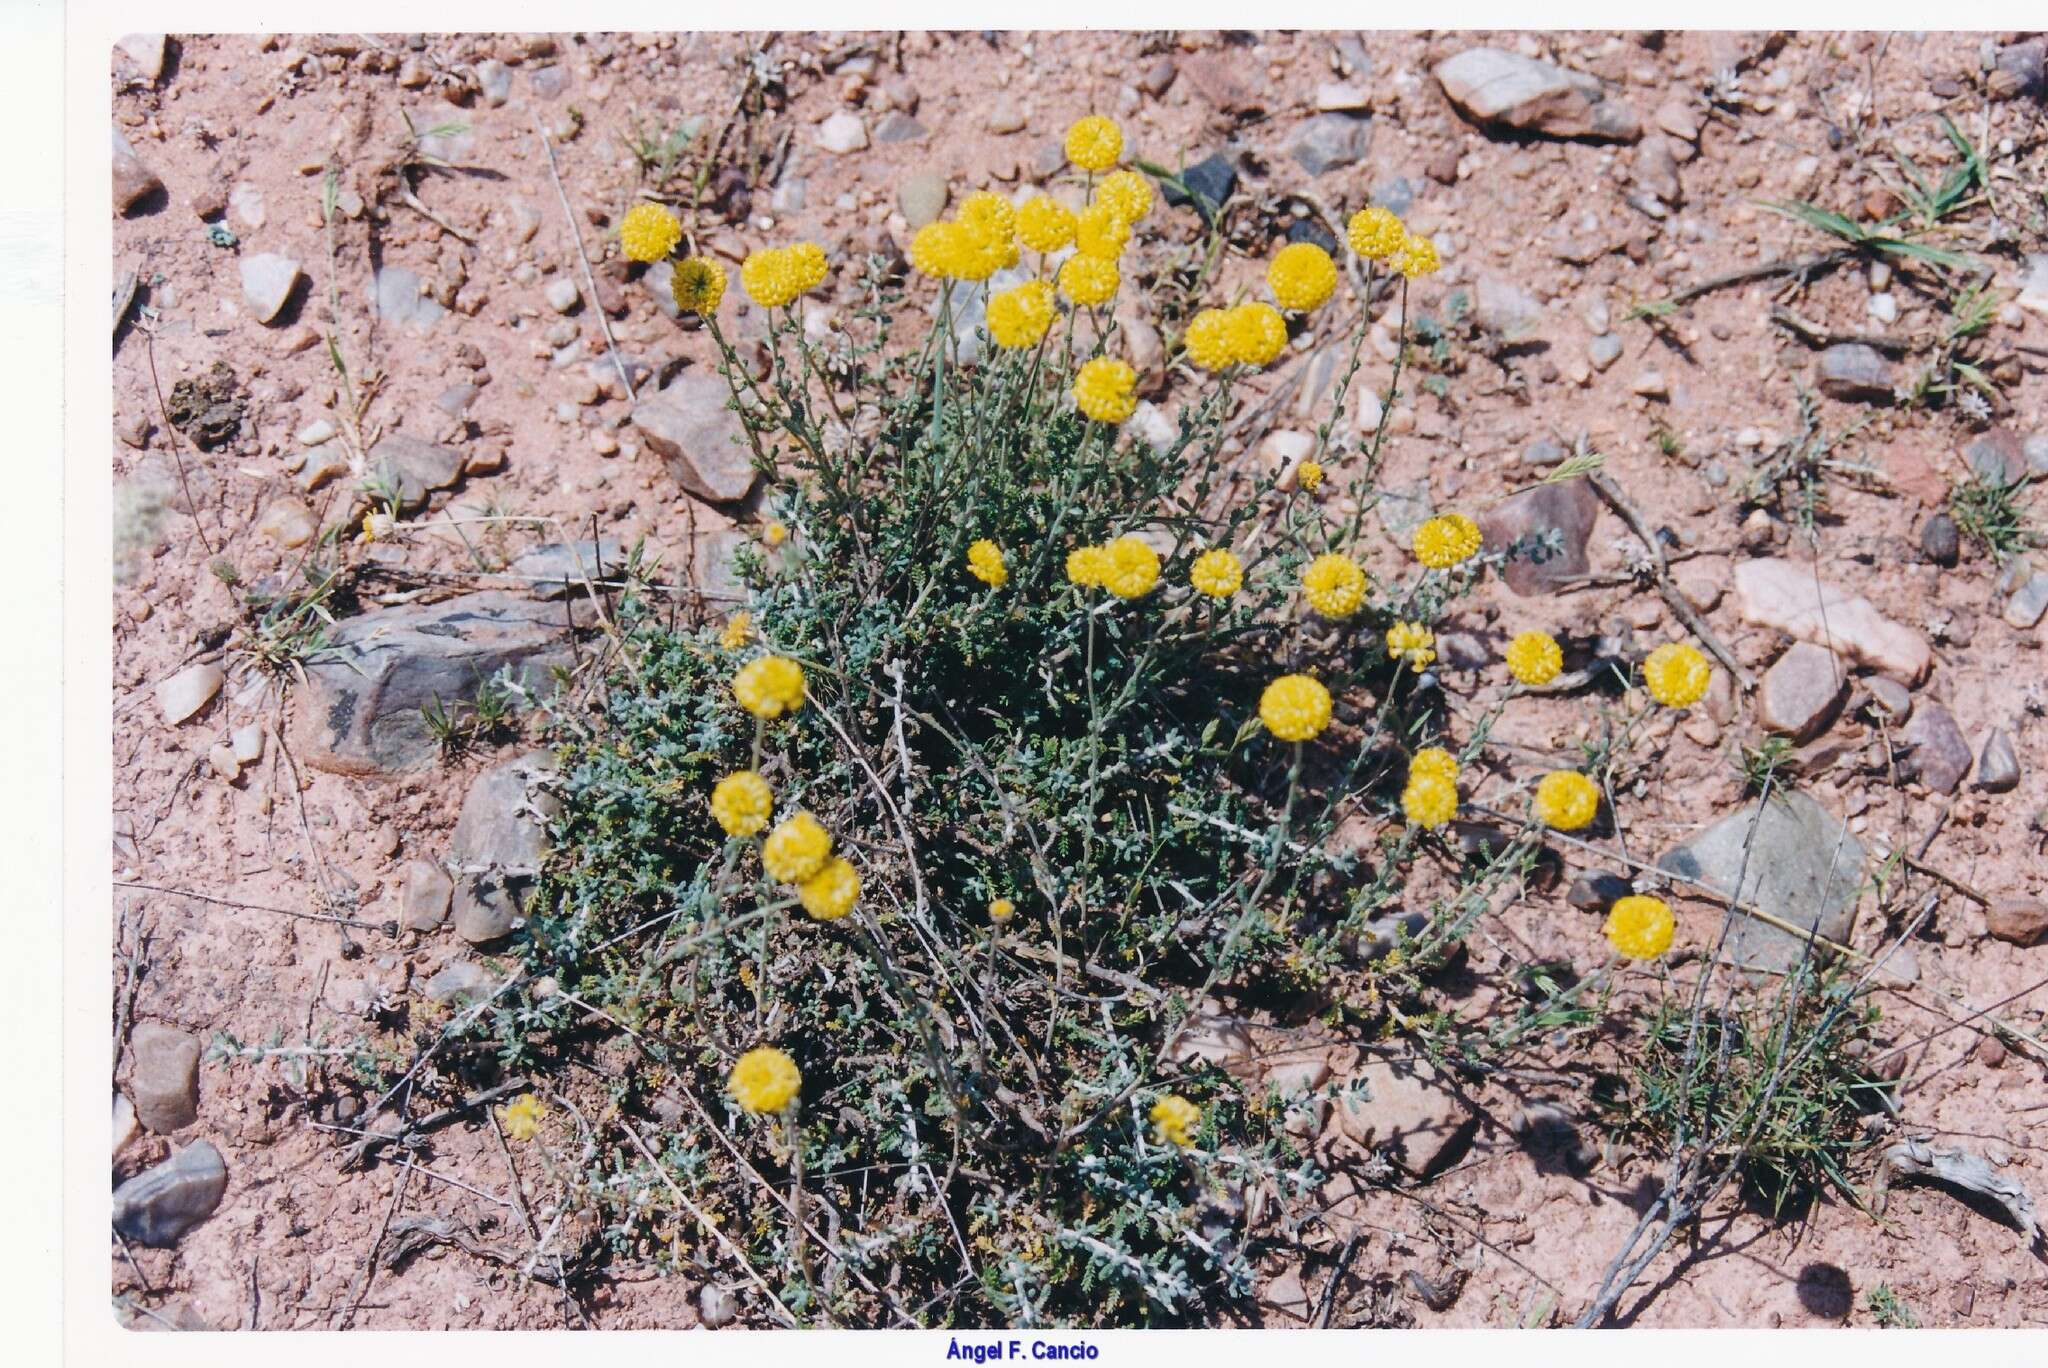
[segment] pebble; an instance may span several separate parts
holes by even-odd
[[[1631,383],[1631,393],[1641,397],[1652,398],[1668,398],[1669,392],[1668,383],[1660,371],[1652,369],[1641,373]]]
[[[1910,718],[1913,710],[1913,696],[1907,688],[1896,681],[1881,675],[1875,675],[1864,681],[1864,687],[1869,695],[1872,706],[1883,714],[1888,721],[1894,724],[1902,724]]]
[[[1985,740],[1978,757],[1974,786],[1980,790],[1991,793],[2005,793],[2017,787],[2021,777],[2020,764],[2010,735],[2004,729],[1993,729]]]
[[[1809,642],[1796,642],[1770,667],[1760,682],[1757,700],[1757,719],[1766,730],[1791,737],[1796,743],[1802,743],[1823,732],[1833,719],[1848,691],[1848,675],[1831,650]]]
[[[1874,320],[1884,324],[1889,324],[1896,321],[1899,312],[1896,297],[1888,292],[1871,295],[1867,302],[1867,311]]]
[[[700,1289],[698,1296],[698,1310],[700,1321],[706,1328],[719,1329],[732,1323],[737,1319],[740,1307],[738,1299],[731,1290],[708,1281]]]
[[[839,112],[830,116],[817,127],[816,143],[820,148],[837,155],[843,155],[866,149],[869,144],[867,132],[860,116],[847,112]]]
[[[274,501],[267,506],[256,524],[257,531],[280,547],[289,549],[304,545],[317,534],[317,525],[310,510],[299,499],[286,497]]]
[[[2035,573],[2013,592],[2004,609],[2003,617],[2008,625],[2021,630],[2033,628],[2048,614],[2048,571]]]
[[[2048,938],[2048,903],[2029,899],[2004,899],[1993,902],[1986,912],[1986,925],[1988,933],[1997,939],[2021,946],[2035,945]]]
[[[126,214],[150,196],[163,188],[160,179],[136,155],[129,144],[117,131],[112,136],[112,195],[116,212]]]
[[[876,143],[888,145],[921,140],[926,137],[928,131],[924,125],[908,114],[898,111],[892,111],[884,116],[877,125],[874,135]]]
[[[259,761],[263,757],[265,746],[265,734],[261,724],[251,723],[232,730],[230,738],[232,752],[238,764],[250,764]]]
[[[447,918],[453,890],[453,880],[438,863],[425,860],[411,860],[404,866],[400,902],[400,924],[403,929],[424,933],[438,929]]]
[[[1592,339],[1587,346],[1587,359],[1596,371],[1604,372],[1618,360],[1623,350],[1623,343],[1620,337],[1612,334],[1603,334]]]
[[[296,439],[301,445],[309,447],[317,446],[332,439],[336,433],[336,426],[327,419],[321,418],[308,423],[297,432]]]
[[[297,474],[302,488],[308,492],[316,490],[329,481],[349,473],[350,467],[349,460],[336,444],[331,443],[312,449],[306,456],[305,462]]]
[[[256,187],[245,182],[236,184],[230,192],[228,201],[230,209],[246,228],[261,229],[267,221],[267,212],[263,195]]]
[[[221,1154],[210,1142],[200,1141],[123,1184],[113,1194],[112,1220],[114,1228],[129,1240],[153,1247],[169,1247],[214,1213],[224,1194],[228,1175]]]
[[[243,256],[240,261],[240,275],[243,297],[257,321],[268,324],[282,311],[300,279],[301,269],[297,261],[281,254],[260,253]]]
[[[1309,176],[1320,177],[1328,172],[1353,165],[1365,158],[1370,147],[1373,125],[1370,119],[1339,113],[1327,113],[1315,116],[1302,125],[1289,147],[1290,154]]]
[[[137,1117],[143,1126],[156,1134],[169,1134],[191,1125],[198,1116],[198,1074],[202,1044],[197,1037],[160,1022],[146,1021],[135,1026],[129,1043],[134,1059],[129,1087]]]
[[[947,177],[939,171],[920,171],[905,179],[898,188],[897,201],[898,207],[910,229],[915,230],[935,221],[943,214],[948,200]]]
[[[580,299],[580,293],[574,281],[566,278],[558,278],[548,284],[544,291],[544,297],[550,308],[561,314],[566,314],[575,309]]]
[[[991,106],[987,118],[986,126],[989,132],[1000,135],[1006,135],[1021,131],[1026,125],[1025,117],[1015,101],[1007,96],[999,96]]]
[[[426,981],[423,991],[429,1000],[441,1004],[450,1004],[464,998],[481,999],[497,988],[499,981],[487,968],[471,961],[456,961],[447,965]]]
[[[224,680],[224,673],[220,665],[208,662],[195,664],[160,682],[156,688],[156,700],[166,724],[175,726],[198,714],[217,694]]]
[[[1934,564],[1946,568],[1954,567],[1958,562],[1960,551],[1959,529],[1948,512],[1937,511],[1923,521],[1920,531],[1920,546],[1925,557]]]
[[[1917,707],[1912,718],[1899,734],[1911,751],[1900,768],[1904,777],[1917,780],[1937,794],[1953,794],[1971,767],[1972,757],[1965,738],[1948,710],[1931,702]]]
[[[1840,343],[1827,347],[1818,361],[1818,384],[1823,393],[1832,398],[1845,401],[1886,401],[1892,398],[1895,385],[1895,368],[1884,356],[1870,346],[1860,343]]]
[[[1582,910],[1597,912],[1604,911],[1620,898],[1631,893],[1631,886],[1627,880],[1610,873],[1599,871],[1588,871],[1578,876],[1567,891],[1566,900],[1569,905]]]

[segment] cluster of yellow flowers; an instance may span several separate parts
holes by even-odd
[[[987,909],[991,921],[997,924],[1007,923],[1015,914],[1015,903],[1007,897],[998,897],[991,900]]]
[[[1324,468],[1318,461],[1304,460],[1296,467],[1295,480],[1297,485],[1302,491],[1312,492],[1319,487],[1324,475]]]
[[[1008,199],[994,192],[982,191],[969,195],[954,218],[936,220],[919,229],[912,239],[910,254],[912,265],[922,273],[944,280],[980,281],[1020,260],[1016,215]]]
[[[968,570],[973,576],[991,587],[1000,587],[1007,582],[1008,572],[1003,553],[994,541],[982,538],[970,546],[967,554]]]
[[[519,1142],[530,1140],[539,1133],[546,1114],[545,1106],[532,1093],[524,1093],[499,1111],[499,1117],[507,1138]]]
[[[1270,305],[1255,300],[1226,309],[1203,309],[1191,319],[1182,341],[1188,358],[1196,367],[1214,373],[1238,364],[1259,368],[1271,364],[1286,346],[1287,334],[1284,318]]]
[[[1556,678],[1562,669],[1562,652],[1558,642],[1548,633],[1538,630],[1530,630],[1521,633],[1511,640],[1505,652],[1506,662],[1513,677],[1524,686],[1539,687]]]
[[[1433,273],[1441,266],[1440,257],[1430,238],[1409,232],[1398,216],[1382,207],[1372,206],[1353,215],[1347,226],[1347,238],[1352,248],[1359,256],[1369,260],[1389,262],[1395,270],[1409,280]]]
[[[1119,425],[1132,414],[1136,405],[1135,393],[1136,373],[1127,362],[1108,357],[1095,357],[1079,367],[1071,389],[1079,410],[1093,421]]]
[[[1643,670],[1646,687],[1656,702],[1672,708],[1688,707],[1705,696],[1711,684],[1712,669],[1702,653],[1687,643],[1667,643],[1654,649],[1644,662]]]
[[[805,684],[801,665],[786,657],[767,655],[749,662],[736,673],[732,685],[735,696],[746,710],[762,720],[772,721],[803,706]]]
[[[1325,618],[1340,620],[1352,616],[1363,605],[1367,584],[1365,572],[1354,559],[1337,553],[1326,553],[1315,558],[1302,573],[1301,586],[1312,607]]]
[[[832,854],[832,837],[811,814],[799,811],[775,827],[761,844],[762,863],[772,879],[796,887],[800,904],[813,919],[826,921],[845,916],[859,896],[859,874],[847,860]],[[802,666],[787,657],[767,655],[747,663],[734,675],[732,690],[744,709],[766,722],[801,708],[806,693]],[[765,828],[773,812],[773,790],[757,771],[745,770],[724,776],[714,787],[710,802],[713,817],[730,837],[751,838]]]
[[[1460,769],[1454,756],[1441,747],[1426,747],[1416,752],[1411,761],[1401,800],[1405,817],[1412,823],[1425,829],[1436,829],[1450,821],[1456,814],[1458,803],[1457,783]]]
[[[1436,657],[1433,632],[1421,623],[1400,621],[1387,631],[1385,639],[1390,658],[1407,663],[1415,673],[1422,673]]]
[[[1124,535],[1099,546],[1080,547],[1067,556],[1066,569],[1070,582],[1081,588],[1103,588],[1123,599],[1136,599],[1151,591],[1159,579],[1161,567],[1157,552],[1136,536]]]
[[[741,266],[741,283],[750,300],[765,308],[781,307],[822,284],[829,270],[825,254],[817,244],[806,241],[779,248],[764,248],[749,254]]]
[[[681,240],[682,228],[679,220],[667,207],[642,201],[629,209],[620,221],[619,233],[622,252],[632,262],[653,263],[669,255]]]
[[[652,264],[669,256],[681,242],[683,234],[680,220],[665,206],[645,202],[634,205],[621,219],[619,230],[621,251],[629,261]],[[679,310],[708,317],[716,312],[726,289],[725,269],[707,258],[692,255],[675,264],[670,291]],[[801,244],[802,256],[796,275],[807,278],[814,270],[817,278],[801,288],[810,289],[823,280],[825,260],[822,250],[810,244]]]
[[[1313,311],[1329,299],[1338,281],[1337,267],[1327,251],[1315,243],[1299,242],[1282,247],[1268,264],[1267,281],[1281,307],[1298,312]]]
[[[1417,527],[1412,539],[1412,553],[1425,566],[1435,569],[1446,569],[1458,565],[1478,552],[1484,540],[1481,531],[1471,519],[1460,513],[1451,513],[1430,518]]]
[[[1176,1094],[1167,1094],[1156,1101],[1149,1111],[1149,1118],[1157,1129],[1162,1140],[1179,1148],[1191,1147],[1201,1120],[1201,1110],[1192,1102]]]
[[[986,310],[986,322],[991,338],[999,347],[1018,349],[1036,345],[1049,329],[1057,314],[1051,289],[1043,280],[1033,280],[997,293],[990,298]]]
[[[1632,894],[1618,899],[1613,905],[1602,929],[1613,948],[1627,959],[1652,960],[1662,955],[1671,945],[1675,931],[1675,917],[1664,900],[1649,896]]]
[[[1190,583],[1198,591],[1215,599],[1227,599],[1237,592],[1243,582],[1243,567],[1238,557],[1226,547],[1208,549],[1195,558],[1190,567]]]
[[[1600,790],[1589,777],[1576,771],[1555,771],[1544,775],[1539,781],[1534,800],[1534,811],[1539,821],[1559,831],[1576,831],[1589,825],[1597,815],[1600,802]]]
[[[1305,742],[1321,733],[1330,723],[1332,712],[1332,700],[1327,688],[1319,681],[1308,675],[1291,674],[1277,678],[1266,686],[1260,700],[1260,718],[1270,732],[1282,741]]]
[[[790,1108],[797,1098],[801,1087],[801,1075],[794,1061],[784,1052],[773,1047],[761,1046],[742,1054],[729,1074],[728,1090],[743,1110],[751,1114],[779,1114]]]

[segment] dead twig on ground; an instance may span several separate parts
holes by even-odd
[[[551,142],[536,113],[534,117],[534,131],[545,157],[553,186],[563,213],[567,232],[576,250],[590,307],[597,318],[606,341],[607,351],[627,393],[629,402],[637,403],[637,394],[628,370],[619,352],[607,318],[598,298],[593,276],[572,208],[562,184]]]

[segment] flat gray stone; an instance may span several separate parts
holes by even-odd
[[[1515,494],[1481,514],[1477,520],[1483,534],[1485,550],[1500,551],[1521,542],[1524,551],[1505,562],[1503,578],[1512,592],[1523,597],[1543,593],[1557,584],[1588,572],[1587,546],[1600,509],[1599,497],[1585,479],[1578,478],[1560,483],[1543,485]]]
[[[422,293],[420,274],[402,266],[387,265],[379,268],[374,277],[370,301],[372,311],[380,318],[391,322],[409,325],[423,333],[447,313],[439,303]]]
[[[1384,1060],[1370,1059],[1350,1081],[1363,1082],[1363,1094],[1350,1092],[1336,1098],[1331,1116],[1342,1135],[1364,1150],[1385,1152],[1413,1176],[1429,1177],[1449,1167],[1469,1151],[1481,1121],[1444,1083],[1427,1060]]]
[[[1598,141],[1633,142],[1642,135],[1637,113],[1623,100],[1610,96],[1597,78],[1507,51],[1481,47],[1466,50],[1438,64],[1432,71],[1450,101],[1472,120],[1560,138],[1584,138]]]
[[[818,146],[836,155],[845,155],[868,148],[869,142],[865,126],[858,115],[843,111],[829,116],[818,125],[815,141]]]
[[[1610,333],[1590,339],[1587,348],[1588,360],[1596,371],[1605,372],[1621,357],[1624,346],[1622,339],[1617,335]]]
[[[1414,531],[1435,514],[1426,481],[1407,489],[1386,488],[1381,491],[1376,506],[1376,513],[1386,534],[1405,549],[1409,546]]]
[[[618,576],[626,564],[626,549],[615,539],[601,538],[596,540],[585,539],[570,543],[548,543],[536,546],[523,553],[507,567],[507,573],[529,578],[528,592],[536,599],[554,600],[585,591],[586,585],[601,578]]]
[[[657,395],[635,406],[631,419],[653,451],[663,459],[668,472],[685,491],[710,503],[730,503],[744,498],[753,488],[757,478],[751,447],[739,415],[730,408],[731,395],[723,379],[687,374]]]
[[[921,171],[906,178],[899,187],[897,196],[898,208],[913,231],[936,221],[943,214],[949,195],[947,178],[943,173],[935,171]]]
[[[132,67],[138,78],[153,85],[160,79],[166,62],[166,49],[167,35],[163,33],[135,33],[125,35],[116,40],[115,49]]]
[[[2002,729],[1992,729],[1979,752],[1974,786],[1983,791],[1993,793],[2007,792],[2018,786],[2021,776],[2020,763],[2010,736]]]
[[[1715,890],[1843,945],[1848,943],[1865,869],[1865,851],[1843,822],[1802,791],[1780,793],[1731,815],[1666,854],[1657,862],[1662,870],[1704,883]],[[1730,962],[1745,968],[1780,972],[1793,968],[1803,957],[1806,941],[1783,930],[1733,910],[1727,945]]]
[[[485,967],[472,961],[456,961],[447,965],[427,980],[423,990],[429,1000],[444,1005],[453,1005],[485,998],[503,981]]]
[[[480,686],[503,671],[536,692],[552,688],[551,667],[570,665],[573,655],[565,607],[536,602],[525,594],[486,591],[430,605],[402,605],[343,620],[331,634],[329,648],[306,662],[306,689],[294,711],[301,752],[317,767],[335,772],[361,774],[422,769],[434,763],[440,748],[421,710],[435,704],[453,713],[472,703]]]
[[[401,510],[414,511],[425,506],[430,492],[452,488],[461,476],[464,458],[461,453],[447,447],[398,434],[381,437],[367,455],[371,474],[396,481]]]
[[[115,1230],[131,1241],[153,1247],[169,1247],[213,1214],[225,1193],[227,1173],[221,1154],[209,1141],[199,1141],[118,1187],[113,1194],[112,1221]]]
[[[1913,716],[1900,733],[1900,738],[1910,750],[1900,767],[1903,777],[1924,783],[1933,792],[1944,795],[1953,794],[1971,767],[1972,757],[1964,735],[1946,708],[1930,702],[1917,707]]]
[[[129,1043],[134,1058],[130,1086],[136,1116],[145,1127],[158,1134],[168,1134],[185,1128],[197,1120],[198,1084],[201,1044],[196,1037],[163,1023],[148,1021],[135,1026]]]
[[[2048,612],[2048,572],[2036,572],[2013,592],[2005,607],[2003,614],[2004,620],[2016,629],[2025,630],[2035,627]]]
[[[455,930],[474,945],[496,940],[524,926],[525,900],[549,847],[548,824],[562,812],[560,800],[542,787],[558,771],[552,754],[535,750],[483,772],[471,785],[451,840],[449,863],[457,875],[453,901]]]
[[[261,253],[244,256],[240,259],[240,275],[244,301],[257,321],[268,324],[282,311],[301,277],[301,267],[295,259],[277,253]]]
[[[400,924],[403,929],[424,933],[438,929],[447,918],[453,890],[453,880],[437,862],[417,859],[408,862],[404,868],[400,905]]]
[[[1971,440],[1962,453],[1969,468],[1982,479],[2003,484],[2012,484],[2028,473],[2028,462],[2020,437],[2009,429],[1995,428]]]
[[[1828,397],[1851,402],[1885,402],[1893,398],[1897,380],[1894,366],[1877,350],[1863,343],[1838,343],[1825,348],[1817,364],[1819,389]]]
[[[202,662],[188,667],[158,684],[155,691],[156,699],[165,723],[174,726],[184,722],[204,709],[218,692],[225,678],[224,671],[218,663]]]
[[[1373,125],[1370,119],[1346,113],[1331,112],[1316,115],[1301,125],[1289,147],[1290,154],[1309,176],[1319,177],[1330,171],[1353,165],[1363,160],[1369,152]]]
[[[1544,319],[1544,305],[1525,289],[1503,277],[1489,275],[1480,277],[1475,287],[1474,316],[1482,327],[1508,342],[1523,341],[1535,332]]]
[[[1913,686],[1924,680],[1932,664],[1931,649],[1922,635],[1885,617],[1865,598],[1852,595],[1819,578],[1814,566],[1768,557],[1742,561],[1735,569],[1736,594],[1743,619],[1834,650]]]
[[[874,140],[881,144],[893,144],[923,140],[927,135],[928,129],[914,117],[900,111],[891,111],[878,122],[874,134]]]
[[[1833,720],[1848,692],[1848,673],[1833,652],[1808,642],[1796,642],[1766,671],[1760,683],[1757,702],[1757,719],[1766,730],[1788,736],[1800,744],[1823,732]]]
[[[752,542],[752,538],[735,527],[712,532],[699,539],[696,562],[699,590],[707,599],[717,603],[738,605],[747,601],[748,587],[740,574],[736,560],[737,553]]]

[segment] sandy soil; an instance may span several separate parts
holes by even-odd
[[[183,726],[164,725],[153,690],[186,662],[219,658],[236,610],[215,561],[252,585],[296,566],[290,524],[346,517],[349,478],[300,491],[295,433],[336,411],[338,380],[318,333],[334,292],[343,354],[379,375],[370,422],[465,451],[473,466],[391,557],[442,584],[484,584],[463,534],[491,559],[558,536],[521,523],[444,523],[518,514],[660,547],[669,566],[693,565],[695,538],[755,516],[688,498],[624,424],[628,403],[600,368],[552,363],[565,340],[605,357],[597,308],[558,316],[546,289],[581,277],[572,233],[590,255],[621,351],[708,369],[711,350],[618,267],[612,225],[634,195],[633,120],[728,119],[754,37],[568,34],[464,39],[176,37],[154,83],[114,60],[113,124],[165,187],[115,222],[115,272],[137,271],[150,321],[116,333],[111,459],[125,563],[113,600],[117,1088],[129,1086],[134,1023],[164,1022],[205,1040],[331,1044],[384,1030],[373,999],[403,1000],[465,948],[449,930],[391,937],[404,861],[441,855],[470,777],[509,749],[398,778],[351,778],[313,770],[279,744],[293,700],[249,674]],[[1143,155],[1172,167],[1231,146],[1276,230],[1300,189],[1345,214],[1401,179],[1449,263],[1417,296],[1427,311],[1484,277],[1510,279],[1541,305],[1534,345],[1496,354],[1464,340],[1443,397],[1412,387],[1394,417],[1387,483],[1478,506],[1528,482],[1531,442],[1584,440],[1651,521],[1701,553],[1682,566],[1709,624],[1752,669],[1776,659],[1785,638],[1743,621],[1728,585],[1738,560],[1767,538],[1935,643],[1936,666],[1916,697],[1952,710],[1973,750],[1991,726],[2012,733],[2023,771],[2016,790],[1933,795],[1848,759],[1872,731],[1850,708],[1829,734],[1845,751],[1807,786],[1870,842],[1905,849],[1993,900],[2048,897],[2039,813],[2048,807],[2042,632],[2002,622],[1996,569],[1975,553],[1946,570],[1922,556],[1919,530],[1983,429],[1958,413],[1816,399],[1818,419],[1868,477],[1832,479],[1817,550],[1785,525],[1740,524],[1725,477],[1795,427],[1818,353],[1769,317],[1787,282],[1767,278],[1707,293],[1657,328],[1622,320],[1631,305],[1694,281],[1834,244],[1755,202],[1795,194],[1863,217],[1891,144],[1945,168],[1937,110],[1993,150],[2016,244],[2041,251],[2042,105],[1985,96],[1982,35],[1499,36],[1607,79],[1644,119],[1739,61],[1749,106],[1711,117],[1679,164],[1679,205],[1649,217],[1632,148],[1487,131],[1452,110],[1429,68],[1485,35],[911,35],[783,35],[765,46],[786,92],[732,142],[783,157],[777,181],[733,187],[701,221],[713,252],[809,234],[837,253],[908,237],[896,190],[914,172],[941,169],[959,193],[1044,179],[1060,129],[1090,109],[1118,116]],[[393,1211],[458,1216],[493,1246],[529,1248],[512,1183],[542,1184],[479,1123],[441,1129],[417,1167],[340,1168],[349,1105],[301,1100],[278,1065],[208,1061],[201,1067],[198,1121],[168,1139],[144,1134],[115,1156],[116,1180],[199,1138],[219,1147],[230,1175],[221,1209],[171,1250],[112,1250],[111,1283],[138,1324],[229,1328],[683,1326],[697,1322],[697,1283],[624,1265],[574,1305],[511,1268],[442,1246],[364,1279]],[[1359,1234],[1334,1324],[1510,1325],[1575,1316],[1655,1186],[1649,1156],[1612,1155],[1582,1176],[1528,1151],[1512,1131],[1523,1100],[1505,1084],[1471,1099],[1482,1121],[1471,1153],[1426,1187],[1347,1200],[1304,1244],[1267,1255],[1260,1324],[1313,1316],[1345,1235]],[[1928,1325],[2048,1324],[2048,1263],[2016,1234],[1934,1187],[1898,1189],[1881,1220],[1834,1201],[1779,1224],[1731,1202],[1682,1238],[1620,1308],[1627,1323],[1694,1326],[1871,1324],[1867,1294],[1886,1285]],[[1989,1008],[2038,1036],[2048,951],[1991,938],[1981,906],[1925,879],[1939,907],[1909,953],[1913,980],[1880,991],[1887,1040],[1910,1043],[1900,1129],[1985,1153],[2046,1200],[2048,1055],[1953,1020]],[[1749,705],[1722,699],[1662,736],[1626,835],[1634,850],[1659,851],[1740,801],[1730,750],[1753,735]],[[1658,640],[1684,631],[1656,595],[1625,583],[1521,599],[1494,585],[1465,610],[1474,633],[1538,625],[1585,636],[1619,625]],[[250,399],[237,440],[208,454],[174,450],[154,394],[221,360]],[[1894,276],[1897,324],[1873,322],[1868,271],[1819,274],[1788,306],[1836,333],[1933,331],[1947,303]],[[1993,426],[2046,435],[2048,318],[2008,306],[1992,326],[2003,398]],[[1375,116],[1364,161],[1311,178],[1287,151],[1323,84],[1354,84]],[[1565,906],[1561,884],[1501,918],[1523,951],[1590,957],[1598,919]],[[369,303],[373,267],[415,270],[451,309],[428,329],[376,317]],[[249,317],[237,256],[288,254],[308,277],[272,324]],[[910,105],[926,136],[839,157],[816,146],[819,120],[854,108],[870,132]],[[419,175],[416,199],[471,246],[399,200],[391,166],[406,134],[438,126],[459,171]],[[1594,573],[1622,571],[1639,543],[1605,510],[1589,543]],[[208,752],[249,722],[268,730],[262,759],[228,779]],[[1513,715],[1505,739],[1548,746],[1576,714],[1558,704]],[[330,261],[320,187],[331,154],[345,190],[382,209],[339,214]],[[445,100],[487,60],[509,69],[509,99]],[[573,222],[557,199],[535,126],[577,127],[555,150]],[[2019,256],[1988,242],[1981,214],[1962,238],[2016,285]],[[1194,230],[1184,211],[1147,225],[1162,257]],[[324,910],[373,924],[360,931],[260,909]],[[436,405],[459,384],[480,386],[463,419]],[[1607,329],[1621,356],[1596,370],[1587,349]],[[994,104],[1022,114],[1022,132],[988,132]],[[1256,279],[1252,257],[1225,263],[1223,286]],[[1390,368],[1375,352],[1365,374],[1382,391]],[[216,246],[200,210],[239,240]],[[1425,1298],[1408,1272],[1457,1295]],[[1475,942],[1480,978],[1498,952]]]

